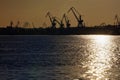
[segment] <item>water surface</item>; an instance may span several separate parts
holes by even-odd
[[[120,36],[111,36],[105,35],[107,36],[99,35],[70,35],[62,36],[64,35],[59,36],[55,35],[57,36],[0,36],[0,80],[119,80],[120,78]]]

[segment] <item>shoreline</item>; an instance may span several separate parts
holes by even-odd
[[[120,27],[85,27],[77,28],[79,27],[65,28],[26,28],[14,27],[16,28],[10,27],[6,27],[8,28],[0,28],[0,35],[120,35]]]

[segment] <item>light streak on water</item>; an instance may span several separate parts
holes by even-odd
[[[110,36],[98,35],[93,35],[95,36],[91,36],[92,40],[90,44],[91,45],[92,45],[89,50],[90,50],[91,54],[88,58],[89,58],[88,64],[84,66],[87,66],[88,70],[88,72],[87,70],[85,75],[84,73],[84,77],[86,77],[90,79],[91,80],[109,80],[108,76],[109,76],[108,70],[109,71],[113,65],[112,61],[113,62],[115,62],[116,58],[115,60],[115,56],[113,52],[112,54],[111,48],[112,50],[111,45],[115,45],[111,43],[112,38]]]

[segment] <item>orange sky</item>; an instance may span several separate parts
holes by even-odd
[[[31,25],[32,21],[35,25],[36,26],[42,26],[44,22],[49,26],[50,24],[49,19],[45,17],[46,13],[49,11],[54,15],[60,18],[61,18],[63,14],[67,12],[70,7],[74,6],[83,16],[84,22],[85,20],[86,25],[90,26],[94,25],[98,25],[104,22],[107,24],[113,24],[114,22],[114,18],[115,14],[118,14],[120,17],[120,0],[0,0],[0,26],[7,26],[11,20],[14,22],[14,26],[18,20],[21,22],[21,26],[22,26],[24,22],[29,22]],[[76,21],[74,17],[73,18],[73,14],[69,13],[68,16],[70,19],[72,25],[75,26],[76,26]]]

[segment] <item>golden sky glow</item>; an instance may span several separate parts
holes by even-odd
[[[74,6],[83,16],[84,14],[83,18],[85,21],[86,25],[90,26],[93,25],[98,25],[104,22],[107,24],[113,24],[114,22],[114,18],[115,14],[118,14],[120,17],[120,0],[0,0],[0,26],[4,26],[9,25],[9,23],[11,20],[14,21],[14,24],[19,20],[21,23],[22,26],[22,23],[27,21],[27,22],[31,23],[34,22],[35,26],[42,26],[45,21],[48,26],[49,26],[49,19],[47,18],[45,18],[46,13],[49,11],[54,15],[60,18],[64,14],[62,13],[66,13],[70,7]],[[70,12],[69,15],[68,15],[71,20],[71,24],[74,26],[76,26],[76,22],[72,14]]]

